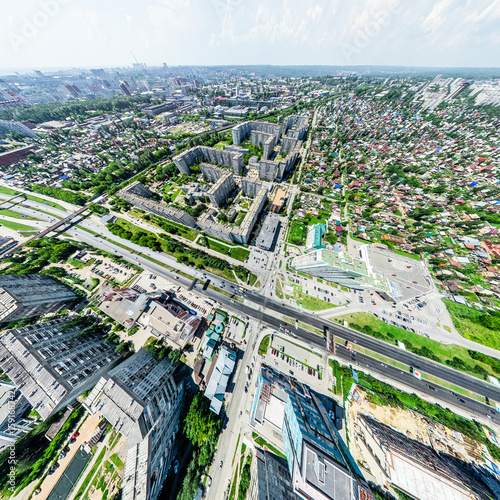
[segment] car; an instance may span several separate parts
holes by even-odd
[[[291,370],[289,370],[290,375],[292,375],[293,377],[294,373],[292,370]]]
[[[65,451],[62,451],[59,456],[58,459],[60,460],[64,459],[67,454]]]
[[[57,467],[58,469],[60,465],[57,461],[56,463],[54,463],[50,469],[49,468],[48,475],[49,475],[53,474],[57,469]]]
[[[240,419],[242,415],[242,411],[240,411],[238,418]]]
[[[223,461],[221,461],[219,467],[219,471],[222,469],[223,465]]]
[[[80,435],[79,432],[75,432],[71,438],[70,441],[70,443],[74,443],[79,436]]]

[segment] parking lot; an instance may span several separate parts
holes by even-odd
[[[258,270],[263,268],[267,265],[268,261],[268,252],[262,250],[255,247],[249,247],[250,252],[250,256],[248,258],[245,262],[248,266],[252,267]]]
[[[92,267],[92,272],[96,275],[101,277],[104,279],[113,279],[120,283],[126,281],[132,277],[136,272],[132,269],[131,269],[129,265],[124,263],[120,264],[114,262],[108,258],[99,259],[101,263]]]
[[[397,285],[400,297],[397,299],[404,301],[414,297],[428,292],[432,289],[428,281],[428,273],[423,263],[417,260],[399,255],[389,251],[369,246],[368,249],[369,260],[374,272],[378,273],[386,277],[390,281]]]
[[[341,290],[336,285],[332,286],[326,282],[321,283],[316,280],[318,279],[309,279],[288,273],[288,277],[292,287],[301,287],[301,291],[305,294],[335,305],[341,305],[345,304],[352,299],[352,293]]]
[[[242,343],[246,344],[244,337],[245,335],[247,322],[241,319],[234,316],[231,316],[228,320],[225,337],[229,340],[233,341],[237,343]]]

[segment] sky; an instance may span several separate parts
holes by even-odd
[[[11,68],[41,69],[52,67],[104,67],[129,66],[136,60],[151,65],[234,65],[257,64],[294,65],[371,65],[445,67],[500,67],[500,0],[171,0],[0,0],[0,69]]]

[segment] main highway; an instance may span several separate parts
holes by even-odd
[[[326,326],[332,335],[409,366],[490,399],[493,402],[500,402],[500,388],[464,373],[399,348],[389,343],[316,316],[310,312],[306,312],[285,305],[280,301],[253,291],[248,290],[243,293],[231,282],[205,272],[212,284],[234,294],[234,299],[209,288],[203,291],[203,283],[196,283],[195,288],[199,294],[203,294],[239,312],[256,319],[278,330],[284,323],[283,316],[292,317],[323,332]],[[134,253],[109,240],[121,240],[116,236],[109,234],[111,238],[97,237],[82,229],[86,226],[103,233],[108,236],[106,229],[89,220],[72,220],[81,227],[74,226],[67,229],[67,233],[86,243],[123,257],[160,276],[175,280],[184,285],[189,285],[191,281],[146,258],[146,253],[159,261],[163,260],[165,264],[200,278],[200,272],[176,262],[175,258],[162,253],[157,253],[123,240],[121,242],[141,253]],[[288,325],[288,329],[292,334],[316,347],[326,350],[327,346],[323,335],[314,333],[301,328],[295,328],[295,324]],[[36,209],[17,206],[16,210],[33,215]],[[437,393],[424,385],[420,390],[436,397]],[[482,415],[489,414],[490,406],[482,405],[483,410],[476,409]],[[386,365],[381,372],[392,375],[392,368]],[[56,209],[44,205],[44,209],[56,213]],[[244,303],[236,302],[237,296],[243,296]],[[397,368],[396,381],[401,379],[401,372]],[[417,379],[410,373],[408,380]],[[381,362],[375,361],[369,365],[375,366]],[[47,218],[39,213],[39,218]]]

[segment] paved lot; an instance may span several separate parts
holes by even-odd
[[[401,296],[401,300],[407,300],[431,291],[432,287],[427,280],[428,274],[424,264],[420,261],[402,256],[386,250],[376,248],[369,246],[368,249],[369,260],[374,272],[381,274],[386,277],[392,282],[397,284]]]
[[[244,339],[243,335],[245,331],[246,320],[241,319],[233,315],[229,318],[225,337],[237,343],[241,343]]]

